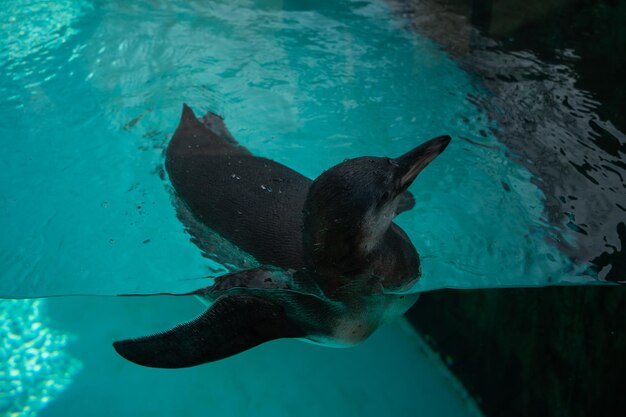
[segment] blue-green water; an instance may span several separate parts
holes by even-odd
[[[332,349],[292,340],[275,341],[219,362],[182,370],[167,370],[139,367],[119,357],[110,345],[111,340],[165,328],[199,314],[203,306],[190,299],[165,297],[135,298],[89,297],[72,297],[41,300],[4,300],[0,305],[1,325],[0,330],[0,416],[66,417],[71,416],[190,416],[353,416],[480,416],[479,412],[439,361],[434,359],[412,329],[401,321],[384,327],[365,343],[350,349]]]
[[[160,178],[164,148],[177,124],[182,102],[188,102],[199,114],[210,109],[223,115],[234,136],[254,153],[269,157],[312,177],[344,159],[362,155],[396,155],[437,134],[450,134],[455,140],[446,153],[428,168],[412,187],[418,206],[397,219],[422,255],[424,275],[416,290],[453,287],[535,286],[579,280],[577,270],[550,242],[554,234],[544,218],[541,192],[531,181],[530,173],[507,158],[505,149],[489,134],[490,120],[473,106],[470,99],[484,94],[479,85],[431,42],[403,30],[381,1],[326,3],[298,10],[298,2],[174,2],[154,4],[150,2],[68,2],[26,7],[14,1],[4,12],[3,41],[0,81],[1,106],[0,127],[3,149],[0,176],[0,216],[2,220],[0,297],[20,297],[68,294],[108,294],[180,291],[199,285],[187,279],[217,274],[224,269],[206,259],[189,240],[175,214],[166,180]]]
[[[312,178],[343,159],[363,155],[397,156],[431,137],[450,133],[454,142],[413,184],[417,206],[397,219],[422,255],[423,277],[414,291],[451,287],[533,286],[588,281],[553,243],[557,232],[544,219],[543,196],[526,169],[510,160],[506,149],[489,133],[494,123],[471,103],[487,93],[432,42],[401,29],[404,23],[380,1],[315,2],[310,8],[297,1],[162,2],[66,1],[47,3],[18,1],[0,3],[0,140],[2,145],[0,179],[0,297],[15,298],[76,294],[99,295],[185,291],[207,284],[192,278],[221,274],[226,268],[203,257],[176,217],[166,176],[162,179],[163,151],[177,124],[183,101],[200,113],[210,110],[222,114],[233,135],[254,153],[277,160]],[[191,299],[75,297],[44,300],[7,300],[0,303],[2,353],[0,371],[0,412],[9,415],[233,415],[464,415],[474,410],[453,387],[440,366],[421,350],[418,339],[399,323],[386,327],[361,346],[348,350],[326,349],[293,341],[274,342],[225,361],[177,373],[139,368],[115,356],[110,341],[158,330],[195,315],[199,307]]]

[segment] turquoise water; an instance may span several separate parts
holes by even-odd
[[[184,232],[171,203],[167,179],[162,179],[163,150],[176,126],[183,101],[189,103],[198,114],[210,110],[222,114],[235,137],[255,153],[279,161],[311,177],[346,158],[364,155],[397,155],[434,136],[450,133],[455,142],[412,185],[418,206],[397,219],[422,255],[424,274],[415,291],[446,287],[462,288],[542,285],[581,281],[578,268],[555,248],[555,231],[544,219],[543,196],[526,169],[510,161],[503,146],[490,134],[491,121],[470,102],[485,94],[477,83],[432,42],[401,29],[403,22],[391,14],[383,2],[328,2],[298,9],[299,2],[172,2],[154,5],[150,2],[65,2],[50,4],[12,2],[4,9],[0,82],[0,135],[3,147],[0,181],[0,215],[2,219],[0,297],[24,297],[75,294],[121,294],[188,290],[199,286],[192,278],[220,274],[225,268],[204,258]]]
[[[332,349],[292,340],[275,341],[222,361],[187,369],[167,370],[140,367],[124,360],[115,353],[110,344],[112,340],[168,327],[199,314],[204,306],[188,299],[167,297],[133,298],[101,297],[71,297],[42,300],[5,300],[0,303],[0,344],[0,416],[86,416],[272,416],[413,416],[481,416],[476,407],[439,360],[435,359],[408,324],[398,321],[382,328],[365,343],[350,349]]]
[[[203,257],[177,220],[163,166],[163,151],[178,122],[183,101],[200,114],[209,110],[222,114],[235,138],[256,154],[275,159],[312,178],[346,158],[364,155],[396,156],[437,135],[450,134],[454,142],[412,185],[417,207],[398,218],[423,258],[423,278],[413,290],[548,285],[590,281],[554,244],[557,234],[568,240],[574,237],[549,225],[544,216],[544,197],[525,168],[511,161],[504,146],[490,133],[495,123],[471,103],[488,96],[476,79],[460,69],[435,43],[402,29],[404,24],[381,0],[307,3],[286,1],[172,2],[68,1],[45,3],[22,1],[3,2],[0,12],[0,140],[4,151],[0,155],[0,267],[0,297],[13,298],[187,291],[207,284],[195,278],[223,274],[225,267]],[[380,330],[364,344],[349,350],[326,349],[293,341],[277,341],[221,362],[178,372],[139,368],[114,355],[110,341],[162,329],[196,315],[202,306],[188,299],[164,298],[66,297],[43,300],[7,300],[1,301],[0,414],[13,415],[138,415],[320,415],[470,415],[477,410],[401,320]]]

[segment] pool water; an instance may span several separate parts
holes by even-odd
[[[0,9],[0,140],[2,144],[0,179],[0,262],[3,272],[0,285],[3,348],[0,369],[0,413],[11,415],[91,415],[223,415],[350,415],[476,415],[477,409],[403,320],[383,328],[364,344],[350,350],[327,349],[294,341],[276,341],[219,363],[175,372],[140,368],[115,356],[110,341],[160,330],[198,314],[201,305],[187,298],[124,298],[104,296],[188,291],[207,284],[204,278],[224,273],[227,267],[203,256],[177,218],[167,177],[163,170],[164,150],[177,125],[183,103],[188,103],[198,115],[210,110],[222,115],[235,138],[255,154],[276,160],[312,178],[346,158],[365,155],[396,156],[432,137],[447,133],[454,139],[448,149],[418,177],[411,189],[416,198],[416,208],[396,218],[422,256],[423,276],[414,289],[512,287],[598,282],[585,263],[575,262],[561,250],[562,242],[576,242],[576,233],[548,220],[541,181],[494,134],[500,127],[497,117],[476,104],[492,96],[479,79],[466,72],[432,40],[405,29],[406,22],[382,1],[140,1],[66,1],[47,3],[12,1]],[[43,300],[17,299],[80,294]]]
[[[507,149],[490,133],[496,123],[471,103],[488,92],[432,42],[402,28],[403,23],[381,1],[316,3],[315,10],[296,2],[176,2],[164,3],[86,2],[61,2],[49,9],[36,3],[14,4],[3,12],[15,19],[3,27],[4,56],[0,76],[0,93],[8,99],[1,103],[0,133],[3,143],[0,212],[4,220],[0,256],[4,279],[0,283],[0,297],[23,297],[80,294],[111,295],[129,293],[177,292],[196,288],[199,282],[191,279],[223,273],[223,267],[206,259],[190,241],[176,217],[163,167],[163,151],[178,122],[183,101],[200,114],[210,110],[223,115],[233,135],[252,152],[281,162],[312,178],[346,158],[365,155],[396,156],[432,137],[449,133],[454,143],[417,180],[411,188],[418,201],[415,209],[397,218],[422,256],[424,274],[415,291],[447,287],[468,288],[541,285],[591,280],[554,245],[563,235],[545,219],[542,192],[527,169],[507,158]],[[47,13],[57,17],[56,24],[40,25]]]
[[[112,340],[166,328],[199,314],[204,306],[189,299],[167,297],[131,298],[107,297],[65,297],[42,300],[4,300],[0,305],[0,317],[15,317],[8,321],[20,328],[6,330],[6,320],[0,328],[1,343],[0,354],[11,356],[11,369],[3,356],[0,368],[0,416],[134,416],[138,415],[167,416],[334,416],[354,415],[378,416],[385,412],[395,416],[481,416],[474,403],[410,327],[401,320],[382,328],[367,342],[351,349],[332,349],[293,340],[274,341],[225,360],[193,368],[170,370],[139,367],[119,357],[111,347]]]

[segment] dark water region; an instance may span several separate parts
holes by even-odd
[[[510,149],[510,157],[529,168],[545,195],[545,215],[560,230],[553,242],[575,260],[593,264],[588,272],[610,281],[626,280],[626,135],[626,114],[623,110],[626,98],[626,1],[556,0],[540,1],[474,1],[466,0],[400,1],[390,0],[390,4],[407,19],[407,27],[433,38],[490,91],[490,99],[475,102],[498,123],[494,134]],[[407,315],[476,399],[486,416],[556,416],[623,415],[625,401],[621,387],[626,367],[624,356],[626,333],[622,325],[626,303],[626,287],[591,287],[587,286],[463,291],[436,291],[425,294]],[[566,240],[567,231],[574,232],[576,240]]]
[[[492,96],[485,100],[476,100],[476,105],[484,109],[497,124],[494,134],[510,149],[510,157],[525,166],[534,176],[534,181],[545,193],[545,216],[556,228],[554,236],[547,237],[576,262],[592,264],[587,273],[611,281],[626,281],[626,134],[626,114],[623,110],[626,98],[626,1],[555,0],[536,2],[512,0],[502,2],[459,0],[389,0],[393,8],[407,19],[407,27],[433,39],[453,55],[460,65],[478,78]]]
[[[623,382],[626,369],[626,328],[622,325],[626,306],[626,288],[613,286],[573,286],[519,289],[454,291],[450,290],[437,291],[424,294],[407,316],[434,349],[447,359],[448,365],[475,399],[486,417],[522,417],[531,416],[560,417],[623,416],[626,402],[623,392]]]

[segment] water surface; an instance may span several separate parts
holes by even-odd
[[[3,25],[0,93],[8,99],[0,104],[0,136],[3,146],[0,201],[3,234],[0,239],[1,297],[24,297],[72,294],[109,294],[183,291],[199,286],[193,278],[223,274],[225,267],[206,258],[189,240],[175,214],[168,182],[163,170],[164,149],[177,124],[182,103],[189,103],[199,115],[210,110],[223,115],[233,135],[254,153],[277,160],[312,178],[343,159],[362,155],[397,156],[431,137],[450,133],[454,143],[422,174],[411,188],[417,199],[417,207],[397,219],[422,255],[424,274],[415,291],[446,287],[464,288],[558,284],[593,280],[580,274],[586,266],[573,263],[554,243],[568,234],[547,222],[544,206],[545,196],[528,169],[510,159],[507,148],[491,134],[498,124],[472,103],[489,93],[433,42],[403,28],[405,23],[382,2],[325,2],[310,8],[299,2],[132,2],[85,2],[26,3],[3,10],[10,23]]]

